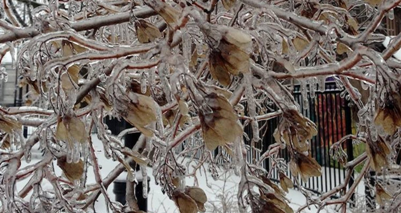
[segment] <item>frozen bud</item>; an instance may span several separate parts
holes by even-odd
[[[285,175],[284,173],[280,172],[279,175],[280,181],[280,185],[282,189],[288,193],[289,192],[288,188],[293,188],[294,186],[292,180]]]
[[[137,35],[139,42],[143,43],[147,43],[152,42],[157,38],[161,37],[161,35],[160,31],[157,27],[150,23],[144,20],[139,20],[135,22],[135,27]]]
[[[321,167],[316,161],[316,160],[310,157],[300,153],[296,152],[292,155],[292,158],[289,164],[292,175],[296,176],[300,175],[303,181],[306,181],[311,177],[321,176]]]
[[[182,192],[178,191],[174,191],[172,198],[177,206],[180,212],[181,213],[196,213],[198,212],[198,208],[196,202],[189,196]]]
[[[12,117],[7,116],[0,113],[0,129],[5,132],[10,134],[15,130],[20,130],[22,127],[21,123],[17,121],[17,120]]]
[[[193,199],[196,203],[199,211],[205,212],[206,210],[204,206],[204,205],[207,201],[207,197],[205,193],[201,188],[197,187],[194,186],[190,187],[187,186],[185,189],[185,193]]]
[[[82,160],[80,160],[76,163],[68,163],[65,156],[64,156],[57,159],[57,164],[63,171],[68,180],[70,180],[72,183],[74,180],[78,180],[81,178],[84,171],[84,164]]]
[[[238,118],[232,106],[226,98],[215,93],[209,93],[205,98],[206,109],[200,110],[199,112],[199,116],[201,123],[203,137],[205,144],[206,148],[210,150],[214,150],[218,146],[223,146],[228,143],[235,141],[236,137],[241,137],[243,133],[242,127],[237,123]],[[210,108],[213,111],[209,112]]]
[[[74,116],[65,116],[63,117],[59,117],[56,130],[56,134],[55,135],[57,139],[66,142],[71,146],[76,142],[83,143],[86,141],[87,137],[87,133],[85,128],[85,124],[78,118]]]
[[[388,160],[388,155],[390,154],[390,150],[388,146],[385,142],[380,136],[377,141],[373,141],[369,140],[367,142],[368,146],[367,147],[367,153],[370,158],[371,162],[371,168],[378,172],[381,171],[382,167],[387,167],[389,163]]]

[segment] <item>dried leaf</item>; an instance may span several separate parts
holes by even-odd
[[[236,29],[231,27],[226,27],[222,28],[224,32],[223,35],[223,41],[224,39],[227,43],[228,44],[232,45],[243,51],[248,52],[251,50],[252,44],[252,39],[250,35],[241,30]]]
[[[288,188],[293,188],[294,186],[292,180],[289,178],[284,174],[280,172],[279,175],[280,181],[280,185],[283,190],[288,193],[289,192]]]
[[[316,125],[310,120],[295,110],[286,110],[284,113],[284,118],[275,131],[273,135],[277,142],[283,142],[297,150],[299,152],[303,152],[308,150],[309,148],[307,141],[317,134],[317,130]]]
[[[57,139],[66,142],[70,145],[74,144],[76,142],[82,143],[86,142],[87,137],[87,133],[85,128],[85,124],[78,118],[76,117],[66,116],[62,118],[60,116],[58,120],[58,121],[55,135]]]
[[[295,152],[293,155],[293,160],[292,158],[289,164],[290,164],[290,169],[293,175],[296,176],[300,175],[303,181],[307,181],[309,177],[315,177],[320,176],[322,175],[321,171],[321,167],[316,161],[316,160],[308,156],[306,156],[300,153]]]
[[[21,130],[22,126],[20,122],[12,117],[7,116],[2,114],[0,114],[0,130],[10,134],[12,134],[13,131],[17,130]]]
[[[389,93],[387,98],[386,96],[386,100],[382,105],[382,106],[378,108],[375,116],[374,123],[377,125],[382,126],[384,131],[388,134],[390,135],[394,134],[399,127],[401,127],[401,96],[400,94],[396,92],[392,92],[390,95]]]
[[[11,139],[9,134],[7,133],[0,133],[0,148],[4,150],[5,149],[9,149],[11,145]]]
[[[180,211],[180,213],[196,213],[198,212],[198,208],[196,202],[189,196],[181,192],[177,191],[175,191],[172,196],[172,198],[179,209]]]
[[[286,39],[282,39],[282,53],[284,54],[288,54],[289,52],[289,48],[288,43],[284,40]]]
[[[188,115],[189,111],[188,104],[183,100],[179,100],[178,103],[181,115],[186,116],[184,115]]]
[[[152,137],[153,136],[153,132],[149,129],[148,130],[147,126],[156,121],[156,107],[154,102],[152,98],[147,96],[135,93],[131,94],[138,98],[135,98],[138,100],[132,100],[131,104],[127,104],[128,106],[128,110],[125,114],[124,112],[123,115],[124,119],[139,130],[146,136],[148,137]]]
[[[144,20],[137,20],[139,21],[135,22],[135,28],[137,33],[138,41],[142,43],[146,43],[153,42],[156,38],[160,38],[162,36],[159,29],[157,27],[150,23]]]
[[[275,184],[266,177],[264,176],[260,176],[260,179],[267,185],[273,189],[275,193],[280,195],[284,196],[284,192]]]
[[[336,50],[337,54],[341,55],[342,54],[346,53],[348,54],[352,52],[352,49],[346,45],[340,42],[337,43],[337,48]]]
[[[63,171],[66,177],[72,182],[75,180],[79,180],[82,176],[84,172],[84,164],[82,160],[78,160],[80,161],[76,163],[68,163],[65,156],[64,156],[57,159],[57,164]]]
[[[208,106],[207,109],[199,111],[199,117],[201,122],[203,137],[205,144],[207,149],[214,150],[218,145],[222,146],[227,143],[232,142],[238,137],[242,136],[242,130],[241,126],[237,122],[238,118],[232,106],[226,98],[215,93],[209,93],[205,98],[205,102]]]
[[[195,186],[189,187],[188,185],[185,189],[185,193],[191,197],[194,200],[198,202],[203,203],[203,204],[207,202],[207,197],[205,193],[201,188]]]
[[[170,27],[175,28],[177,25],[180,15],[180,11],[166,3],[164,3],[159,5],[158,4],[156,11],[158,11],[159,15],[162,16],[162,17]]]
[[[226,87],[230,85],[231,81],[231,78],[229,72],[231,69],[228,64],[226,64],[224,60],[218,52],[212,52],[209,56],[210,73],[214,79],[218,81],[221,85],[226,86]]]
[[[235,5],[236,1],[237,0],[222,0],[223,7],[227,10],[229,10]]]
[[[375,187],[376,189],[376,200],[379,205],[382,206],[384,205],[384,201],[388,200],[386,201],[392,200],[392,197],[378,182]]]
[[[380,172],[382,168],[383,167],[387,167],[389,163],[388,158],[389,153],[390,155],[390,150],[388,146],[385,142],[380,136],[377,141],[368,141],[367,152],[368,156],[370,156],[372,169],[378,172]]]
[[[148,165],[149,161],[149,159],[138,152],[127,148],[126,147],[122,149],[121,152],[122,153],[127,156],[131,157],[137,164],[144,165]]]
[[[294,38],[293,41],[294,46],[297,51],[301,51],[305,49],[308,45],[309,43],[310,42],[305,39],[297,36],[297,37]]]
[[[373,7],[379,6],[382,2],[382,0],[365,0],[366,4],[367,3]]]
[[[284,197],[280,196],[275,195],[277,194],[271,193],[266,193],[268,194],[263,194],[263,198],[266,200],[270,201],[272,203],[277,207],[282,210],[286,213],[293,213],[293,211],[291,207],[285,202]]]

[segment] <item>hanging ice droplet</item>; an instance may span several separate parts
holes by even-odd
[[[66,156],[67,160],[66,158],[67,163],[72,163],[74,158],[74,148],[72,146],[68,145],[67,150],[67,158]]]
[[[387,14],[387,16],[390,20],[394,20],[394,11],[392,8]]]

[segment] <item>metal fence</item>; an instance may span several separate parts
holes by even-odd
[[[303,187],[315,193],[320,194],[331,190],[343,182],[345,178],[345,170],[340,163],[332,159],[329,155],[330,146],[339,140],[344,136],[352,133],[351,110],[346,100],[340,96],[341,91],[334,82],[326,83],[326,87],[324,92],[320,92],[316,91],[315,97],[312,98],[308,92],[307,97],[309,101],[305,102],[301,94],[299,86],[295,86],[293,94],[295,99],[300,105],[300,110],[304,115],[317,124],[318,134],[310,140],[311,146],[310,154],[322,167],[322,176],[309,178],[307,182],[300,182]],[[256,146],[263,152],[267,150],[269,146],[275,142],[273,134],[279,122],[279,118],[275,118],[265,122],[259,122],[261,129],[261,134],[262,142]],[[353,159],[352,140],[345,142],[343,147],[347,152],[349,162]],[[278,157],[282,158],[287,162],[291,159],[287,149],[281,150]],[[272,179],[278,181],[279,179],[277,168],[272,171]],[[249,160],[253,158],[253,154],[257,160],[260,155],[256,152],[248,152],[249,156]],[[264,166],[268,171],[272,162],[266,161]],[[252,133],[250,127],[244,129],[250,136]],[[289,168],[286,174],[290,176]],[[335,195],[340,197],[340,194]]]

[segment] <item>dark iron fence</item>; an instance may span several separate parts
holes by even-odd
[[[344,182],[345,176],[345,170],[340,163],[332,159],[329,154],[330,146],[339,140],[344,136],[352,133],[351,110],[345,98],[341,97],[341,91],[333,81],[325,85],[326,87],[324,92],[316,91],[315,97],[311,97],[309,93],[307,95],[308,100],[306,102],[302,97],[299,86],[295,86],[293,94],[295,100],[299,103],[302,113],[311,120],[317,124],[318,134],[310,140],[311,146],[310,154],[322,167],[322,176],[309,178],[307,182],[301,182],[301,185],[306,189],[319,194],[329,191]],[[271,144],[275,143],[273,134],[279,122],[279,118],[275,118],[264,122],[259,122],[259,126],[262,127],[260,132],[262,140],[257,146],[262,152],[266,151]],[[343,148],[347,151],[348,161],[353,160],[352,140],[345,142]],[[286,148],[280,151],[278,158],[283,158],[287,163],[290,159],[290,156]],[[272,171],[272,179],[278,181],[279,179],[277,168]],[[259,154],[254,152],[249,152],[249,160],[255,157],[258,160]],[[272,162],[264,162],[264,166],[268,171]],[[247,134],[252,135],[252,131],[248,125],[245,130]],[[287,175],[291,175],[289,169],[287,169]],[[335,195],[340,197],[340,194]]]

